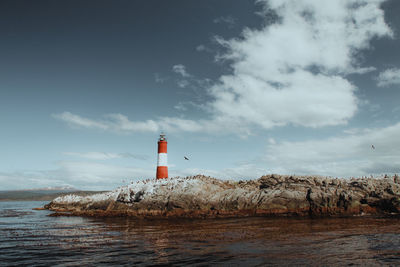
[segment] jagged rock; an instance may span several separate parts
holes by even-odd
[[[391,179],[380,179],[364,178],[347,180],[343,179],[311,176],[288,176],[273,174],[264,176],[256,180],[234,182],[221,180],[200,175],[192,177],[145,181],[140,181],[113,191],[84,197],[71,195],[56,198],[45,207],[54,211],[68,212],[73,215],[106,216],[166,217],[214,217],[237,216],[293,215],[300,216],[330,216],[339,215],[400,213],[400,184],[396,182],[396,176]]]

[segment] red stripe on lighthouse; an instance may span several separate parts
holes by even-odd
[[[157,166],[157,179],[163,179],[168,178],[168,167],[166,166]]]
[[[159,141],[158,144],[158,153],[167,153],[167,141]]]
[[[168,173],[167,154],[167,142],[164,134],[161,134],[159,139],[158,142],[158,153],[157,168],[156,177],[157,179],[161,179],[168,178]]]

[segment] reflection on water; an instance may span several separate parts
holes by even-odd
[[[191,264],[198,265],[210,264],[221,265],[280,265],[284,264],[299,265],[346,265],[350,264],[365,265],[400,265],[400,219],[353,218],[343,219],[312,219],[257,218],[194,220],[141,220],[130,218],[109,218],[99,219],[75,217],[48,217],[49,211],[31,211],[32,208],[42,206],[44,202],[0,202],[0,265],[35,265],[39,264],[64,266],[87,265],[106,266],[111,264],[132,266],[136,264],[145,265],[157,265],[162,264],[185,265]]]

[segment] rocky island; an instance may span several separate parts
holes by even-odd
[[[226,181],[200,175],[182,178],[180,177],[167,179],[138,181],[110,192],[101,193],[88,196],[69,195],[58,197],[44,207],[54,212],[53,216],[65,215],[86,216],[130,216],[144,218],[163,218],[176,217],[199,218],[258,216],[340,216],[376,214],[394,215],[400,213],[400,181],[397,175],[380,179],[370,178],[345,179],[310,176],[289,176],[272,174],[264,176],[256,180],[240,181]]]

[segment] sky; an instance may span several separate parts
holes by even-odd
[[[395,0],[256,0],[233,1],[229,0],[134,0],[36,1],[2,0],[0,8],[0,190],[69,186],[81,189],[102,190],[111,189],[135,180],[155,177],[157,158],[157,139],[162,131],[167,134],[169,176],[182,176],[202,174],[224,179],[255,179],[269,173],[304,175],[319,175],[345,178],[400,173],[400,39],[400,2]]]

